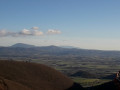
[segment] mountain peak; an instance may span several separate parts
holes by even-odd
[[[12,47],[16,47],[29,48],[34,47],[36,46],[32,45],[21,43],[17,43],[11,46]]]

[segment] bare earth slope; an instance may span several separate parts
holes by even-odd
[[[4,61],[0,60],[0,78],[1,76],[0,81],[1,81],[0,86],[0,90],[65,90],[69,88],[73,85],[73,81],[68,78],[67,77],[63,75],[59,72],[51,68],[44,65],[32,63],[21,62],[11,61],[6,61],[6,60]]]

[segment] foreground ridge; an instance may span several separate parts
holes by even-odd
[[[118,79],[118,77],[116,77],[113,81],[105,83],[104,84],[92,87],[84,88],[79,84],[77,83],[75,83],[70,79],[61,73],[52,68],[41,64],[26,62],[2,60],[0,60],[0,90],[120,90],[120,83]]]
[[[69,88],[73,85],[74,82],[70,79],[54,69],[50,67],[40,64],[24,62],[13,61],[1,60],[0,61],[0,77],[2,77],[2,79],[0,79],[1,83],[0,84],[0,90],[65,90]],[[7,85],[7,89],[6,87]]]

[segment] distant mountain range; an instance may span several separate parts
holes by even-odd
[[[35,47],[37,46],[26,44],[22,43],[19,43],[15,44],[9,47],[17,47],[30,48]]]
[[[1,57],[18,56],[16,57],[21,56],[27,57],[32,56],[48,55],[61,56],[76,55],[81,57],[82,55],[82,57],[87,56],[94,56],[98,57],[96,56],[103,57],[120,57],[120,51],[110,51],[94,50],[85,49],[71,48],[66,48],[55,46],[51,45],[53,46],[44,46],[40,47],[32,45],[25,44],[21,43],[18,43],[9,47],[0,47],[0,57]]]
[[[67,48],[77,48],[80,49],[78,47],[70,46],[60,46],[58,47]]]
[[[37,47],[39,46],[32,45],[21,43],[17,43],[9,47],[17,47],[30,48]],[[70,46],[59,46],[57,47],[66,48],[76,48],[78,47]],[[55,45],[50,45],[53,46]]]

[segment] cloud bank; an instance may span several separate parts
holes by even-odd
[[[28,35],[35,36],[39,36],[43,35],[43,32],[38,30],[32,30],[24,29],[18,33],[20,34],[18,35]]]
[[[33,27],[30,29],[37,30],[40,28],[38,27]]]
[[[49,29],[47,32],[47,34],[61,34],[61,31],[59,30]]]
[[[6,31],[8,30],[0,30],[0,35],[1,37],[8,36],[14,34],[11,32]]]
[[[33,27],[30,29],[24,29],[18,32],[10,32],[6,30],[0,30],[0,37],[4,37],[11,36],[15,37],[26,36],[39,36],[48,35],[52,35],[61,34],[61,31],[60,30],[48,29],[49,30],[45,33],[43,33],[40,29],[39,31],[39,27]]]

